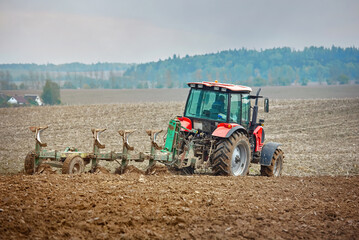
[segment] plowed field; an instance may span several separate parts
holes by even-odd
[[[54,175],[22,176],[0,176],[1,205],[0,220],[0,238],[5,239],[155,239],[358,239],[359,227],[358,197],[359,193],[359,177],[284,177],[278,178],[246,177],[242,178],[203,176],[175,176],[167,174],[144,176],[137,173],[131,173],[122,175],[98,174],[85,174],[78,176]]]
[[[151,175],[144,175],[139,170],[121,175],[112,174],[118,163],[101,162],[101,166],[112,173],[104,171],[93,174],[86,173],[77,176],[61,175],[47,168],[40,174],[29,176],[22,174],[24,157],[35,146],[34,136],[27,127],[49,125],[41,138],[48,143],[47,149],[63,150],[69,145],[86,152],[92,152],[92,139],[91,128],[108,128],[100,137],[107,148],[103,151],[121,151],[122,145],[117,129],[138,129],[129,140],[136,152],[149,150],[150,144],[145,129],[165,129],[169,119],[182,114],[184,102],[88,105],[74,106],[37,107],[0,109],[1,122],[0,127],[0,192],[0,239],[174,239],[282,239],[359,239],[359,137],[359,98],[348,99],[271,100],[270,113],[260,113],[260,118],[264,118],[267,141],[281,142],[285,157],[283,177],[277,178],[260,177],[258,165],[251,166],[249,177],[235,178],[203,175],[185,176],[173,175],[160,167]],[[141,169],[144,165],[135,165]]]

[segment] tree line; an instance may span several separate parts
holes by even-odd
[[[359,83],[359,49],[355,47],[343,48],[334,46],[329,48],[311,46],[299,51],[286,47],[262,50],[240,49],[228,50],[209,54],[181,57],[175,54],[167,59],[141,64],[102,63],[92,64],[71,63],[59,65],[49,64],[44,65],[30,64],[0,64],[0,89],[41,89],[49,79],[57,83],[62,88],[109,88],[113,89],[132,88],[164,88],[185,87],[187,82],[198,81],[216,81],[253,86],[284,86],[293,84],[300,85],[306,85],[310,82],[316,82],[320,84],[347,84],[351,79]]]
[[[134,64],[116,63],[98,63],[94,64],[72,63],[62,64],[58,65],[50,64],[41,65],[33,64],[0,64],[0,90],[29,89],[42,89],[48,79],[49,80],[56,82],[63,88],[108,88],[112,87],[108,83],[109,76],[122,76],[127,69]]]
[[[187,82],[198,81],[210,81],[217,80],[221,82],[231,83],[252,86],[284,86],[292,84],[297,84],[306,85],[309,81],[314,82],[332,84],[345,84],[352,80],[359,80],[359,49],[354,47],[348,48],[332,47],[332,48],[316,47],[310,47],[300,51],[295,51],[288,47],[263,50],[249,50],[244,48],[237,50],[229,50],[211,54],[200,55],[191,57],[190,56],[180,57],[175,55],[167,60],[132,66],[124,74],[125,77],[136,82],[138,86],[147,87],[183,87]]]

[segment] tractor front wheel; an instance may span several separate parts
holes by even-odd
[[[272,177],[274,176],[276,177],[281,176],[283,165],[284,154],[283,154],[282,150],[278,149],[276,149],[272,157],[271,164],[272,165],[268,166],[261,165],[261,175],[264,176]]]
[[[212,167],[214,175],[242,176],[246,176],[248,174],[250,163],[250,144],[248,138],[244,134],[239,132],[235,132],[229,138],[221,140],[217,145],[216,149],[213,156],[213,167]]]
[[[34,151],[30,151],[25,158],[25,162],[24,167],[25,173],[30,175],[35,173],[35,153]]]
[[[84,172],[85,165],[84,164],[84,160],[78,155],[71,155],[73,156],[68,156],[65,160],[62,167],[62,173],[65,174],[79,174]]]

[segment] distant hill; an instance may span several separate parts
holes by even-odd
[[[316,82],[320,84],[346,84],[350,82],[359,83],[359,49],[355,47],[346,48],[336,47],[326,48],[311,46],[298,51],[287,47],[262,50],[238,49],[224,51],[202,55],[188,56],[181,57],[176,55],[164,60],[142,64],[102,63],[91,64],[73,63],[56,65],[52,64],[39,65],[35,64],[0,64],[0,90],[10,89],[41,89],[47,78],[59,83],[62,88],[73,89],[81,88],[85,89],[96,88],[128,89],[137,88],[172,88],[185,87],[187,82],[196,81],[212,81],[217,80],[221,82],[232,83],[253,86],[271,86],[306,85],[310,82]]]
[[[103,63],[85,64],[76,62],[74,63],[69,63],[56,65],[54,64],[45,64],[41,65],[35,64],[0,64],[0,90],[11,90],[19,88],[22,89],[41,89],[47,79],[49,79],[59,83],[64,88],[110,88],[109,79],[114,79],[122,76],[125,71],[135,64],[115,63]]]
[[[222,82],[233,83],[254,86],[279,85],[286,85],[295,84],[306,85],[309,81],[322,83],[333,84],[339,83],[344,84],[349,82],[349,80],[359,80],[359,49],[354,47],[350,48],[333,47],[332,48],[316,47],[310,47],[300,51],[296,51],[287,47],[262,50],[249,50],[244,48],[236,50],[229,50],[216,53],[201,55],[180,57],[175,55],[167,60],[131,66],[123,75],[132,81],[136,82],[138,86],[149,87],[180,87],[184,86],[186,82],[195,81],[212,81],[216,79]]]
[[[74,63],[58,64],[60,65],[50,64],[45,64],[41,65],[35,64],[0,64],[0,70],[19,71],[27,71],[58,72],[80,72],[103,71],[124,71],[128,68],[135,64],[113,63],[100,63],[86,64],[75,62]]]

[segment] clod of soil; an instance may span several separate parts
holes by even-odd
[[[124,170],[122,174],[119,168],[116,168],[115,173],[117,174],[121,174],[119,175],[129,173],[135,174],[139,174],[141,175],[145,174],[145,172],[132,165],[128,165]]]
[[[97,166],[94,172],[96,174],[100,174],[98,173],[102,174],[100,173],[105,174],[110,174],[110,171],[107,169],[101,166]]]
[[[56,174],[56,170],[53,170],[50,165],[46,164],[40,164],[36,169],[35,174]]]
[[[167,167],[163,165],[156,164],[155,166],[150,169],[146,172],[146,175],[159,175],[157,176],[171,175],[171,174]]]

